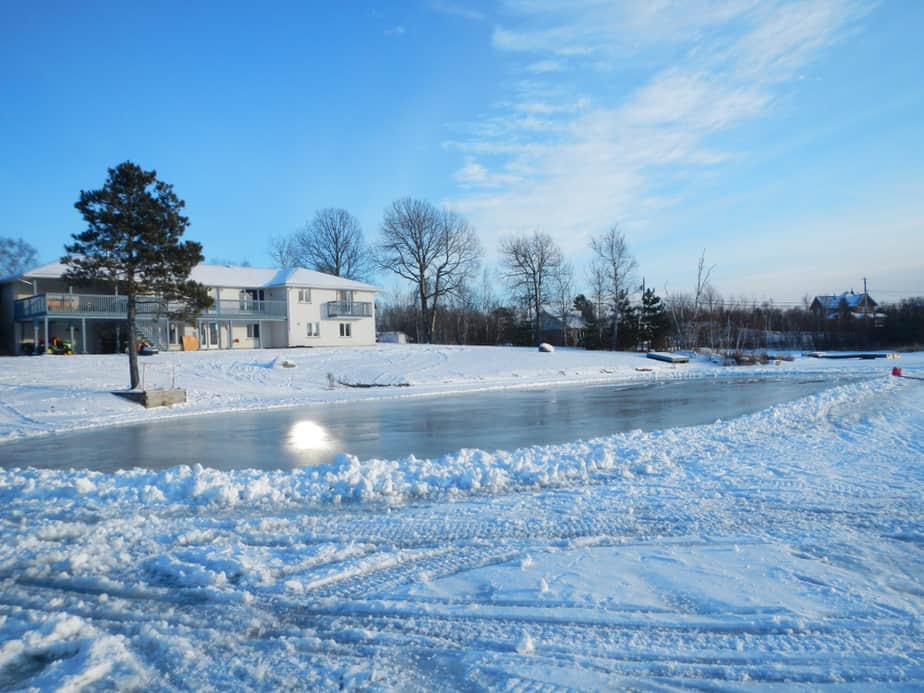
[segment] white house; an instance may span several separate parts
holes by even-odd
[[[194,268],[189,277],[207,287],[215,303],[192,323],[169,320],[154,303],[147,306],[139,297],[138,322],[140,336],[162,349],[216,349],[311,346],[373,345],[376,337],[374,296],[381,289],[364,283],[301,268],[279,270],[237,266],[200,264]],[[41,352],[54,338],[71,342],[75,353],[110,353],[125,349],[127,299],[110,285],[71,285],[62,278],[66,267],[56,261],[0,281],[0,330],[8,354]]]

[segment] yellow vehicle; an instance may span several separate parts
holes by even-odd
[[[59,339],[59,338],[55,337],[51,339],[47,349],[47,353],[58,355],[73,355],[73,350],[71,342]]]

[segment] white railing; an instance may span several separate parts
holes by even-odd
[[[342,301],[331,301],[327,303],[327,315],[329,318],[340,317],[372,317],[372,306],[371,302]]]
[[[15,320],[23,320],[44,316],[102,316],[123,317],[127,315],[127,296],[74,294],[68,293],[49,293],[18,300],[15,304]],[[230,299],[217,301],[201,314],[215,317],[224,316],[229,318],[240,317],[286,317],[286,301],[265,301],[246,299]],[[161,314],[165,313],[164,307],[161,301],[152,297],[137,297],[136,302],[136,311],[139,316]]]
[[[286,302],[277,300],[259,300],[246,298],[248,299],[223,299],[215,301],[213,305],[201,314],[209,316],[227,316],[262,317],[266,316],[285,317],[286,313]]]

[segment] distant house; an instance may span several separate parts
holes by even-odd
[[[406,344],[408,340],[406,333],[399,331],[387,331],[385,332],[379,333],[377,341],[381,343],[385,343]]]
[[[544,308],[540,314],[541,340],[557,346],[575,346],[583,343],[586,324],[580,312],[575,310],[567,312],[566,327],[567,343],[563,343],[562,316],[554,314],[550,308]]]
[[[195,345],[198,349],[222,349],[309,346],[374,345],[376,338],[374,297],[378,287],[302,268],[276,269],[201,264],[194,267],[189,277],[205,286],[215,303],[191,322],[176,320],[157,312],[158,304],[144,304],[143,296],[139,298],[137,323],[140,337],[164,350],[177,350]],[[124,350],[127,333],[127,300],[114,286],[101,282],[82,286],[72,285],[64,279],[65,265],[55,262],[0,280],[0,352],[15,353],[42,352],[54,339],[70,341],[75,353],[112,353]]]
[[[884,319],[885,315],[877,312],[878,304],[873,298],[866,293],[855,293],[851,291],[836,295],[821,295],[814,298],[810,306],[810,310],[821,319],[834,320],[847,316],[859,319]]]

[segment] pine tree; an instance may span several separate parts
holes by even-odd
[[[644,290],[642,298],[641,312],[639,318],[639,330],[638,339],[641,346],[648,349],[656,349],[663,348],[668,329],[668,318],[666,310],[662,302],[653,289],[649,288]]]
[[[584,294],[579,294],[574,301],[574,308],[581,313],[585,326],[583,344],[584,348],[590,350],[600,349],[602,345],[599,335],[600,331],[594,305]]]
[[[108,178],[101,190],[81,191],[76,207],[88,225],[85,231],[72,235],[75,242],[65,246],[67,254],[61,261],[68,267],[63,278],[77,283],[104,282],[115,286],[126,296],[129,343],[130,386],[134,390],[139,385],[136,314],[139,297],[148,306],[152,304],[169,316],[188,319],[213,303],[203,286],[187,278],[195,265],[203,260],[201,243],[180,240],[190,221],[180,213],[186,204],[174,194],[172,186],[157,179],[156,171],[145,171],[132,162],[127,161],[108,171]]]

